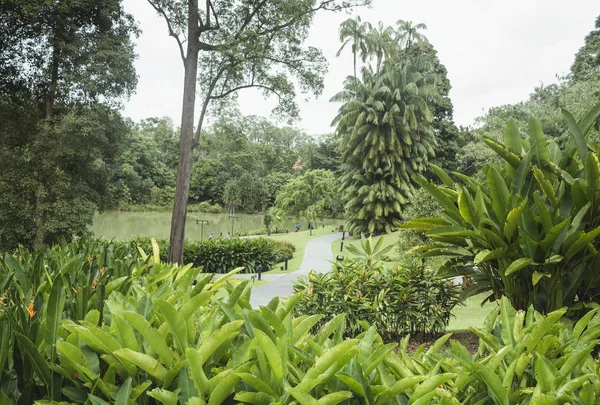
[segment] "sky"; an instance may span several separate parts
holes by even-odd
[[[323,94],[318,99],[311,95],[299,94],[297,99],[300,109],[300,121],[294,125],[313,135],[334,132],[330,125],[340,105],[329,102],[330,98],[341,90],[345,77],[352,74],[352,55],[349,48],[339,57],[335,56],[341,44],[338,39],[338,28],[341,22],[356,15],[373,24],[381,21],[386,25],[394,25],[398,19],[427,24],[428,29],[423,32],[436,49],[440,60],[446,66],[452,87],[450,94],[454,107],[454,118],[457,125],[469,126],[490,107],[526,100],[535,86],[557,82],[556,75],[568,73],[576,52],[584,44],[584,38],[594,27],[595,18],[600,14],[600,3],[596,0],[575,0],[568,2],[552,0],[503,0],[499,1],[479,0],[373,0],[371,8],[360,8],[350,13],[321,12],[315,17],[306,45],[320,47],[329,63]],[[124,115],[136,120],[151,117],[171,117],[177,126],[181,121],[183,68],[176,42],[168,36],[166,25],[145,0],[124,0],[126,10],[134,15],[142,32],[136,43],[136,67],[139,77],[137,92],[125,105]],[[260,91],[243,89],[239,97],[240,111],[246,115],[260,115],[268,118],[275,105],[275,99],[265,99]]]

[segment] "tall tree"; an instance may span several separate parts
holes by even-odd
[[[298,111],[295,101],[295,81],[302,91],[318,94],[322,91],[326,61],[319,49],[303,46],[314,13],[320,10],[340,11],[356,5],[369,4],[370,0],[321,0],[317,1],[289,0],[285,1],[247,0],[206,1],[204,7],[200,8],[198,0],[147,0],[165,20],[170,34],[177,41],[184,67],[184,93],[180,142],[180,156],[174,206],[171,227],[169,261],[179,263],[183,262],[183,247],[192,161],[192,152],[200,137],[203,124],[211,102],[234,98],[239,90],[250,88],[262,89],[266,95],[276,95],[279,102],[274,113],[282,116],[295,117]],[[200,84],[201,109],[194,133],[194,123],[197,80]]]
[[[396,22],[397,28],[396,30],[397,34],[396,40],[404,49],[408,49],[415,43],[419,43],[428,42],[427,38],[419,31],[427,30],[427,26],[423,23],[412,24],[412,21],[406,21],[401,19]]]
[[[600,16],[597,16],[595,23],[595,29],[590,32],[585,38],[585,43],[583,47],[579,49],[575,56],[575,60],[571,68],[571,72],[575,81],[581,81],[600,77]]]
[[[375,72],[378,73],[381,71],[382,64],[384,60],[389,59],[391,55],[397,52],[397,48],[393,38],[394,32],[391,27],[384,27],[383,23],[379,22],[377,27],[373,27],[370,31],[367,38],[367,54],[368,58],[374,57],[376,61],[375,64]]]
[[[3,224],[16,220],[23,232],[18,238],[20,243],[38,247],[62,234],[68,237],[85,232],[95,209],[105,203],[103,186],[108,158],[115,153],[114,147],[118,137],[126,131],[121,118],[111,109],[134,90],[137,80],[133,65],[134,53],[130,36],[137,33],[132,17],[124,12],[120,0],[47,0],[32,2],[20,0],[7,0],[2,2],[0,17],[0,115],[0,135],[3,139],[0,163],[0,186],[3,190]],[[24,187],[15,187],[15,178],[27,178]]]
[[[346,79],[345,90],[337,94],[331,101],[343,102],[335,121],[338,133],[342,136],[342,190],[346,204],[347,225],[352,233],[376,234],[391,231],[401,220],[403,206],[407,204],[412,194],[411,176],[425,171],[429,157],[434,155],[435,137],[431,124],[433,116],[429,107],[431,100],[438,96],[434,87],[435,76],[432,72],[432,67],[423,56],[412,60],[407,60],[394,65],[386,64],[381,75],[364,68],[362,81],[352,77]]]
[[[351,18],[346,20],[340,25],[339,32],[339,38],[342,45],[335,56],[339,57],[344,48],[349,44],[352,43],[353,67],[354,76],[357,77],[357,56],[360,54],[363,58],[368,54],[367,41],[368,36],[372,28],[369,22],[362,22],[360,15],[353,19]]]

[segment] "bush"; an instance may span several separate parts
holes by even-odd
[[[424,189],[420,188],[415,190],[408,206],[403,211],[403,221],[410,221],[417,218],[430,217],[438,217],[441,209],[439,204]],[[407,231],[399,233],[397,245],[397,251],[400,256],[405,255],[411,249],[416,246],[428,243],[429,239],[423,231]]]
[[[243,272],[251,273],[256,271],[258,265],[262,265],[262,271],[269,271],[274,264],[281,262],[286,255],[291,258],[295,249],[291,243],[262,238],[226,239],[221,238],[209,240],[186,240],[184,248],[184,263],[199,267],[203,267],[204,271],[210,273],[226,273],[238,267],[244,267]],[[152,252],[151,238],[140,236],[123,243],[131,245],[131,249],[136,251],[139,246],[144,252]],[[167,261],[169,246],[167,239],[162,239],[157,242],[160,247],[160,256],[162,261]]]
[[[348,335],[356,336],[372,324],[381,335],[390,341],[407,334],[418,334],[422,335],[443,332],[448,324],[452,309],[458,301],[458,290],[446,281],[438,279],[435,274],[415,260],[393,269],[384,269],[380,263],[374,263],[369,271],[363,262],[347,259],[341,263],[334,263],[332,271],[325,274],[310,273],[307,277],[300,278],[294,285],[294,291],[301,293],[301,300],[295,308],[297,315],[310,315],[325,314],[321,322],[325,322],[340,314],[346,314]]]

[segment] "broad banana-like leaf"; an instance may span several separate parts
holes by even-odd
[[[132,363],[148,373],[161,382],[163,382],[167,372],[166,368],[158,361],[152,357],[146,354],[137,352],[130,349],[124,348],[125,349],[120,349],[114,352],[115,355]]]
[[[504,227],[504,233],[505,237],[509,240],[511,239],[516,229],[522,213],[527,205],[528,200],[529,199],[525,198],[518,207],[513,208],[509,213],[506,220]]]
[[[176,345],[179,350],[180,354],[184,353],[188,346],[187,335],[187,323],[177,310],[171,304],[166,301],[158,301],[154,304],[163,315],[171,333],[174,339]]]
[[[522,149],[522,142],[521,135],[515,121],[511,118],[507,123],[505,128],[504,135],[504,144],[509,150],[513,152],[517,155],[521,155]],[[507,162],[506,169],[508,173],[514,173],[515,168]]]
[[[63,313],[66,297],[66,289],[63,275],[59,274],[54,278],[51,291],[47,301],[45,323],[46,321],[47,333],[45,338],[46,344],[46,353],[48,358],[52,361],[56,358],[55,344],[58,338],[59,328]]]
[[[239,382],[240,377],[233,372],[226,377],[222,379],[210,393],[210,396],[208,401],[208,405],[219,405],[223,403],[227,398],[230,395],[235,391],[235,385]]]
[[[571,113],[565,109],[562,109],[562,114],[566,122],[570,132],[572,139],[577,147],[578,152],[580,157],[582,161],[587,157],[588,147],[586,142],[586,138],[584,134]]]
[[[499,222],[504,223],[506,218],[506,214],[508,211],[510,196],[509,191],[504,179],[494,167],[489,167],[487,173],[487,178],[492,200],[492,208]]]
[[[259,329],[254,329],[255,338],[256,338],[265,355],[273,373],[275,377],[278,381],[282,381],[284,377],[283,361],[277,347],[273,342],[266,333]]]
[[[549,162],[550,156],[547,144],[548,141],[546,137],[543,133],[540,122],[535,117],[531,117],[529,121],[529,125],[528,132],[531,144],[531,149],[533,153],[535,159],[540,165],[544,165],[545,163]]]
[[[446,186],[450,187],[454,187],[454,182],[450,176],[440,167],[432,163],[429,164],[430,167],[438,177]]]
[[[556,193],[552,184],[544,175],[544,174],[539,168],[534,166],[533,170],[534,176],[544,194],[554,208],[557,206],[557,200]]]
[[[482,141],[489,147],[493,150],[501,157],[511,166],[515,169],[517,169],[521,161],[521,158],[511,151],[505,146],[493,139],[485,136],[483,136]]]
[[[593,230],[589,232],[581,234],[579,238],[570,246],[565,254],[566,259],[570,259],[577,253],[582,249],[588,246],[600,233],[600,227],[598,227]]]
[[[130,311],[122,311],[121,314],[148,342],[148,343],[159,356],[161,362],[168,367],[172,365],[173,361],[173,355],[165,340],[156,329],[155,330],[144,317],[137,313]]]
[[[505,271],[505,276],[507,276],[528,266],[534,262],[531,258],[521,258],[512,262]]]

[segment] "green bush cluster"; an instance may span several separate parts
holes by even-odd
[[[399,344],[385,342],[372,325],[352,339],[344,340],[347,323],[345,315],[335,316],[319,328],[323,315],[293,317],[294,307],[300,298],[297,294],[285,302],[275,299],[259,310],[250,309],[250,281],[237,282],[229,278],[235,271],[218,280],[189,265],[182,267],[160,264],[158,244],[153,243],[151,258],[141,253],[127,261],[112,258],[119,245],[82,242],[78,245],[66,244],[32,254],[24,250],[0,259],[0,403],[49,405],[68,404],[192,404],[341,404],[466,404],[596,404],[600,396],[597,363],[591,355],[600,335],[600,310],[593,310],[573,325],[561,323],[565,309],[543,316],[534,310],[515,311],[506,298],[488,318],[483,329],[473,330],[480,338],[479,350],[473,354],[447,334],[427,349],[424,344],[412,354],[407,353],[408,337]]]
[[[186,240],[184,248],[184,262],[203,267],[205,273],[226,273],[238,267],[244,267],[243,272],[256,272],[257,265],[261,265],[263,271],[269,271],[273,265],[282,261],[284,256],[292,257],[295,249],[290,243],[282,242],[267,238],[257,238],[231,239],[220,238],[209,240]],[[147,252],[152,250],[151,237],[138,236],[127,242],[121,242],[130,245],[132,250],[139,248]],[[162,261],[167,261],[169,245],[167,239],[161,239],[157,241],[160,248],[160,256]]]
[[[323,323],[339,314],[346,314],[347,324],[346,332],[352,337],[361,333],[366,325],[371,325],[387,340],[393,340],[408,334],[424,335],[443,332],[448,324],[452,310],[458,301],[458,289],[446,280],[438,279],[432,271],[415,261],[390,269],[385,269],[382,264],[377,262],[369,268],[364,262],[347,259],[341,263],[334,263],[331,272],[323,274],[312,272],[306,277],[300,278],[294,285],[295,291],[301,294],[301,300],[296,307],[296,314],[311,315],[324,314]]]

